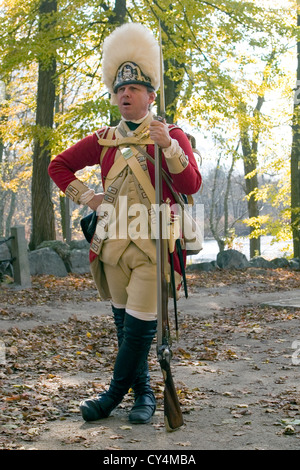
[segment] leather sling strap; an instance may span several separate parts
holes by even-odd
[[[130,137],[127,136],[119,138],[117,136],[115,139],[105,138],[98,138],[98,143],[103,146],[112,147],[117,147],[121,145],[126,145],[124,146],[131,145],[136,145],[141,142],[139,141],[141,140],[136,137],[132,136]],[[143,143],[148,144],[153,144],[153,143],[152,139],[148,138],[143,140]]]
[[[114,163],[110,169],[106,177],[105,176],[104,187],[105,193],[106,191],[109,186],[118,176],[126,167],[128,163],[124,158],[119,157]]]
[[[162,170],[162,175],[174,198],[177,204],[178,203],[183,209],[185,204],[185,203],[181,195],[174,191],[173,187],[172,186],[172,180],[168,173],[163,169]],[[149,155],[147,151],[139,145],[135,144],[134,147],[140,153],[144,156],[155,166],[155,161],[153,157]],[[193,197],[189,195],[188,197],[187,195],[188,201],[192,206],[194,204]],[[118,126],[118,131],[121,135],[125,136],[125,133],[121,126],[119,128]],[[131,149],[133,149],[132,145],[131,147],[130,145]]]
[[[137,159],[136,160],[136,156],[139,152],[137,148],[130,147],[132,154],[127,160],[128,164],[139,182],[143,188],[151,204],[155,204],[155,191],[153,186],[149,178],[145,172],[141,167]]]
[[[142,148],[130,145],[131,153],[126,159],[120,148],[116,151],[123,156],[116,159],[109,171],[105,179],[105,192],[109,186],[126,167],[128,165],[143,188],[151,204],[155,204],[155,190],[150,180],[140,165],[136,158],[141,149]],[[112,146],[126,146],[129,142],[132,143],[138,142],[138,139],[133,137],[116,137],[116,139],[111,139],[111,135],[108,134],[108,139],[104,139],[98,138],[98,143],[108,148]],[[146,143],[151,142],[152,144],[152,139],[147,139]],[[103,159],[103,155],[101,155],[101,160]],[[118,128],[119,133],[122,134]]]
[[[98,131],[95,132],[96,136],[97,136],[99,145],[102,145],[103,147],[100,156],[99,161],[101,166],[104,157],[106,153],[109,148],[109,146],[105,145],[106,140],[110,141],[115,131],[115,127],[109,127],[108,130],[107,135],[107,139],[104,139],[99,136]]]
[[[123,157],[116,160],[110,169],[105,179],[105,192],[108,187],[125,168],[128,164],[145,192],[151,204],[155,204],[155,190],[150,180],[142,169],[135,157],[139,153],[146,157],[155,166],[155,161],[152,156],[149,155],[147,151],[136,143],[139,139],[132,137],[126,137],[124,131],[121,126],[116,129],[121,134],[122,138],[111,139],[112,134],[108,134],[108,139],[102,138],[98,138],[98,143],[107,149],[112,146],[124,145],[129,144],[132,154],[130,158],[125,159],[123,153],[118,149],[117,151],[121,153]],[[163,177],[170,190],[171,191],[176,202],[182,206],[184,206],[184,202],[178,193],[176,193],[172,187],[172,181],[167,172],[163,169]],[[147,139],[146,143],[153,143],[152,139]],[[100,158],[102,162],[104,154],[102,153]],[[116,128],[110,128],[110,131],[114,131]]]

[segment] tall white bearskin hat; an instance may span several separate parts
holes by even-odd
[[[127,23],[115,29],[104,41],[103,46],[102,71],[102,79],[112,97],[112,103],[116,102],[114,98],[118,88],[125,84],[141,84],[146,86],[153,91],[157,91],[160,83],[160,53],[158,43],[150,30],[141,24],[135,23]]]

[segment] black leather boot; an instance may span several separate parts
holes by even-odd
[[[155,397],[152,391],[151,392],[142,394],[135,399],[135,403],[130,412],[129,417],[129,421],[133,424],[144,424],[149,423],[155,411],[156,407],[156,402]]]
[[[124,317],[123,338],[117,356],[114,368],[113,378],[107,391],[101,394],[96,398],[83,401],[80,405],[82,416],[85,421],[92,421],[107,417],[111,412],[122,400],[124,396],[132,385],[136,377],[137,373],[142,367],[147,359],[153,338],[156,332],[156,321],[143,321],[125,313]]]
[[[156,402],[155,397],[150,384],[150,376],[148,366],[148,361],[145,361],[136,378],[132,388],[134,392],[135,402],[133,407],[129,415],[129,421],[134,424],[145,424],[149,422],[155,411],[156,407]]]
[[[131,385],[134,392],[135,403],[129,415],[130,422],[134,424],[145,424],[149,422],[155,411],[156,407],[156,400],[150,384],[150,377],[148,365],[148,361],[146,360],[138,372],[133,384]],[[112,305],[112,310],[114,314],[114,319],[117,330],[118,344],[120,348],[123,338],[123,329],[124,325],[125,309],[117,308]]]
[[[119,349],[121,345],[123,340],[124,333],[123,328],[124,330],[124,324],[125,312],[126,314],[125,308],[117,308],[113,306],[112,307],[112,311],[114,316],[114,320],[117,332],[118,345]]]

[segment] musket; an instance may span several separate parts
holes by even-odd
[[[168,240],[163,235],[163,216],[161,208],[164,203],[162,191],[162,149],[155,143],[155,193],[156,215],[156,226],[157,230],[156,235],[157,273],[157,354],[164,380],[164,416],[165,426],[167,431],[174,431],[183,425],[183,418],[178,398],[171,371],[171,357],[172,357],[168,311],[169,275],[168,256],[169,246]],[[164,82],[163,79],[163,60],[161,30],[161,26],[159,22],[160,48],[160,119],[165,119],[165,113]],[[173,296],[177,294],[174,291]],[[171,253],[171,261],[173,254]]]

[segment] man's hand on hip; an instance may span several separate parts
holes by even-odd
[[[104,197],[104,193],[97,193],[99,194],[95,194],[93,198],[88,202],[88,206],[91,207],[89,208],[95,211],[102,202]]]

